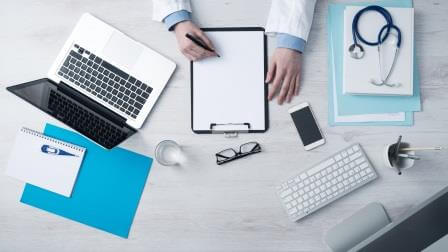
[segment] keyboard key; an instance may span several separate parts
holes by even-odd
[[[143,106],[143,105],[137,102],[133,105],[140,110]]]
[[[358,165],[364,162],[366,160],[363,158],[364,157],[360,158],[356,160],[355,161],[357,165]]]
[[[280,197],[282,197],[283,198],[292,193],[292,190],[290,189],[288,189],[280,193]]]
[[[142,98],[144,97],[137,96],[136,99],[137,101],[143,104],[145,103],[146,99]]]
[[[127,79],[129,78],[129,75],[116,67],[108,63],[109,62],[102,61],[101,66],[108,70],[116,75],[117,75],[126,80]],[[107,75],[110,73],[108,72],[106,75]]]
[[[356,159],[361,156],[363,155],[359,152],[358,152],[356,153],[355,153],[351,155],[350,155],[349,159],[351,160],[349,161],[352,161]]]
[[[309,176],[310,176],[318,172],[319,172],[326,167],[327,167],[333,164],[336,161],[332,158],[331,158],[327,160],[314,167],[311,169],[307,170],[308,177]]]
[[[81,60],[83,57],[78,53],[72,50],[71,52],[70,50],[70,56],[71,56],[79,60]]]
[[[69,70],[65,67],[61,67],[60,71],[65,74],[67,74]]]

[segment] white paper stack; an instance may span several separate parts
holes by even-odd
[[[343,93],[355,95],[400,95],[409,96],[413,95],[414,37],[414,8],[386,8],[390,13],[393,19],[393,23],[401,30],[401,45],[398,52],[397,60],[389,78],[387,83],[397,83],[401,85],[397,87],[379,86],[371,84],[371,80],[378,82],[385,78],[392,64],[396,46],[398,40],[396,31],[391,28],[391,33],[381,46],[381,55],[382,59],[381,66],[383,70],[381,79],[378,50],[378,46],[370,46],[363,43],[358,39],[358,43],[364,48],[365,54],[363,58],[359,59],[355,59],[350,56],[347,49],[353,44],[352,26],[353,18],[364,6],[346,6],[344,13],[344,37],[343,70]],[[368,41],[373,42],[378,40],[378,35],[381,29],[387,22],[380,13],[373,11],[369,11],[362,14],[358,23],[358,30],[362,37]]]

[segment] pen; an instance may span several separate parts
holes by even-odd
[[[415,155],[407,154],[398,154],[398,157],[405,158],[407,158],[415,160],[420,160],[420,157]]]
[[[205,43],[198,39],[188,33],[185,36],[189,39],[194,43],[200,47],[208,51],[216,53],[216,55],[218,56],[216,57],[220,57],[220,56],[218,53],[217,55],[216,51],[207,46]]]
[[[404,151],[409,151],[426,150],[442,150],[447,148],[441,147],[415,147],[413,148],[402,148],[399,150]]]

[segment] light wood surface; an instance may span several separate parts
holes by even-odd
[[[448,152],[421,152],[422,160],[401,176],[384,167],[381,155],[382,147],[402,134],[404,141],[423,146],[448,146],[448,51],[446,45],[448,38],[448,3],[440,0],[415,0],[415,29],[416,51],[421,81],[423,112],[415,114],[415,125],[411,127],[329,127],[327,121],[327,52],[326,17],[328,1],[318,1],[312,30],[306,52],[300,96],[293,99],[293,105],[307,100],[312,106],[327,140],[325,145],[309,152],[303,150],[287,110],[291,105],[278,106],[274,101],[270,103],[270,130],[264,134],[242,135],[235,139],[226,139],[221,135],[194,135],[190,129],[190,103],[189,62],[178,52],[175,38],[162,24],[151,21],[152,9],[151,0],[103,0],[89,1],[57,0],[4,0],[0,9],[0,129],[0,251],[327,251],[323,236],[327,230],[371,201],[382,202],[393,220],[448,184]],[[154,163],[137,211],[129,238],[124,239],[19,203],[23,187],[22,183],[4,175],[10,147],[19,128],[24,125],[40,131],[46,122],[62,125],[6,91],[6,86],[44,77],[62,45],[83,12],[90,12],[131,36],[172,59],[178,64],[178,68],[142,130],[122,146],[152,157],[157,143],[164,139],[173,139],[184,147],[189,160],[181,167],[164,167]],[[276,195],[275,187],[281,182],[342,148],[356,142],[361,143],[381,177],[372,183],[297,223],[289,222]],[[201,26],[264,26],[271,0],[238,1],[234,0],[195,0],[193,4],[195,18]],[[215,165],[214,153],[224,148],[235,147],[247,141],[258,141],[262,145],[263,153],[222,166]],[[273,52],[275,41],[270,39],[269,54]]]

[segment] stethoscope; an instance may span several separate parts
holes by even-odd
[[[378,54],[380,74],[380,81],[371,80],[371,83],[377,86],[397,87],[401,85],[397,83],[392,84],[387,82],[389,78],[395,65],[401,43],[401,31],[393,22],[391,14],[384,8],[376,5],[372,5],[367,7],[360,10],[355,16],[352,23],[352,31],[353,39],[354,43],[349,47],[349,52],[351,57],[355,59],[360,59],[364,57],[365,52],[363,47],[358,42],[358,40],[370,46],[377,46],[378,50]],[[377,41],[371,42],[364,39],[359,32],[358,27],[358,22],[361,15],[369,11],[375,11],[381,14],[386,20],[387,24],[382,27],[378,35]],[[390,33],[391,29],[395,30],[397,33],[397,41],[392,64],[389,69],[385,78],[383,78],[382,69],[381,50],[381,46],[390,34],[395,35]]]

